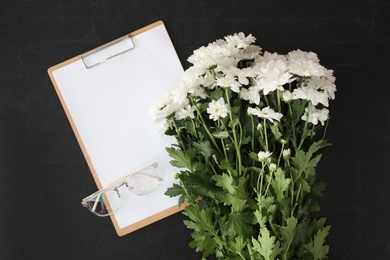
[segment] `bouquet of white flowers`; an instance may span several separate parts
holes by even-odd
[[[253,45],[255,37],[238,33],[195,50],[188,60],[193,65],[185,71],[181,83],[163,97],[153,109],[155,121],[164,120],[164,134],[176,136],[177,144],[166,149],[172,159],[171,164],[181,169],[176,175],[179,182],[165,192],[169,196],[179,196],[179,203],[188,202],[183,212],[188,218],[184,224],[193,231],[190,245],[203,253],[204,258],[212,254],[221,259],[327,259],[328,247],[324,243],[330,227],[326,225],[326,218],[312,218],[311,213],[320,210],[315,198],[325,189],[325,184],[316,181],[315,168],[329,143],[324,139],[329,119],[329,100],[334,99],[336,89],[333,71],[323,67],[315,53],[298,50],[282,55],[276,53],[262,52],[259,46]]]

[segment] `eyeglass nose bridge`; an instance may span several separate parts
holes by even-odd
[[[116,188],[118,188],[124,185],[125,185],[127,189],[131,192],[133,191],[134,187],[130,186],[128,182],[128,179],[125,180],[127,181],[125,181],[120,185]],[[119,195],[119,191],[117,191],[118,193]]]

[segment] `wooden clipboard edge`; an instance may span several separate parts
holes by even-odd
[[[142,220],[138,222],[121,229],[120,228],[116,229],[118,237],[119,236],[123,236],[140,229],[156,222],[167,217],[168,217],[181,211],[188,205],[187,203],[183,203],[180,207],[177,205],[167,209],[149,217]],[[118,225],[115,218],[112,218],[113,222],[115,222],[115,226],[117,227]]]
[[[69,121],[73,131],[79,144],[88,166],[91,172],[98,189],[102,189],[102,185],[97,175],[96,170],[88,153],[74,121],[66,104],[65,100],[57,83],[54,77],[54,71],[77,61],[81,59],[82,55],[81,54],[70,59],[53,66],[48,69],[48,73],[51,80],[53,84],[62,106]],[[139,229],[178,212],[183,210],[185,203],[180,207],[178,206],[174,206],[133,224],[121,229],[119,226],[114,214],[110,215],[113,224],[118,236],[123,236]],[[142,28],[132,32],[128,34],[129,37],[133,37],[156,27],[160,25],[164,25],[163,21],[160,20],[153,23]],[[110,42],[106,44],[103,44],[106,45],[110,44]],[[96,48],[100,48],[101,46]]]

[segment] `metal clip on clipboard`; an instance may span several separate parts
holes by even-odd
[[[86,68],[89,69],[105,62],[111,59],[124,53],[129,51],[135,47],[130,37],[127,35],[125,36],[94,49],[83,54],[81,58]]]

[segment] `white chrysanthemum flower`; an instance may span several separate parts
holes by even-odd
[[[194,114],[194,110],[192,106],[188,104],[188,105],[175,112],[175,118],[176,120],[180,120],[184,119],[189,118],[193,119],[195,117]]]
[[[192,66],[183,72],[181,80],[183,81],[190,85],[197,85],[198,83],[201,79],[202,78],[201,75],[204,75],[206,72],[203,68]]]
[[[326,70],[323,66],[319,64],[319,60],[316,54],[312,52],[306,52],[299,50],[295,50],[297,51],[292,51],[288,53],[287,57],[287,61],[288,69],[291,74],[296,74],[296,75],[309,77],[310,76],[323,76],[326,74]]]
[[[298,99],[307,100],[309,101],[315,106],[319,103],[327,107],[329,103],[328,102],[328,96],[326,93],[322,92],[310,87],[300,87],[302,88],[298,88],[293,91],[293,99]]]
[[[217,66],[215,70],[217,72],[222,72],[229,68],[238,66],[237,65],[239,60],[235,59],[237,58],[227,57],[223,57],[218,60]]]
[[[154,121],[158,122],[163,120],[172,113],[170,110],[170,105],[172,102],[172,96],[169,94],[171,93],[167,93],[159,99],[158,102],[149,109],[149,113],[153,115],[153,117]]]
[[[256,81],[256,85],[260,87],[263,91],[264,95],[268,95],[268,93],[272,92],[278,89],[282,91],[284,90],[283,85],[292,81],[291,79],[292,75],[286,70],[287,68],[286,63],[281,60],[269,60],[271,61],[258,63],[253,69],[258,73],[258,77]]]
[[[283,114],[276,112],[272,109],[270,107],[266,107],[261,110],[258,107],[254,108],[249,107],[248,109],[248,113],[251,115],[256,115],[261,118],[266,119],[272,122],[273,123],[274,121],[272,120],[280,121],[280,120],[283,116]]]
[[[285,90],[282,94],[282,98],[286,103],[291,101],[293,99],[293,95],[289,90]]]
[[[208,97],[208,95],[205,90],[205,89],[198,85],[199,86],[194,87],[193,89],[189,90],[189,92],[192,96],[202,98],[200,99],[204,99]]]
[[[221,97],[218,101],[212,100],[209,104],[208,108],[207,109],[207,113],[210,115],[209,118],[215,121],[216,121],[220,118],[225,118],[228,114],[228,108],[223,98]]]
[[[159,134],[162,138],[164,136],[166,132],[169,128],[170,127],[167,121],[165,119],[164,121],[161,128],[159,130]]]
[[[225,88],[229,88],[234,92],[239,93],[240,91],[241,84],[235,80],[234,76],[230,74],[228,74],[223,77],[217,78],[216,83],[219,86]]]
[[[206,47],[203,46],[193,52],[193,53],[187,60],[195,66],[201,69],[206,69],[219,63],[223,63],[227,58],[231,58],[231,56],[235,54],[238,50],[230,46],[224,41],[218,41],[210,44]]]
[[[244,49],[248,47],[251,44],[255,42],[256,38],[254,37],[250,34],[247,36],[243,35],[245,34],[241,32],[240,33],[232,35],[226,36],[225,39],[227,43],[237,48],[238,49]]]
[[[328,118],[329,112],[329,110],[325,108],[321,109],[317,109],[313,106],[311,106],[309,112],[308,108],[305,108],[305,112],[302,116],[301,119],[305,121],[307,121],[315,125],[319,124],[317,123],[321,121],[321,125],[324,126],[325,122]],[[307,118],[307,114],[309,114],[308,116]]]
[[[179,105],[184,103],[187,102],[187,95],[191,87],[190,85],[183,81],[181,81],[177,87],[173,89],[172,89],[170,94],[172,98],[172,102],[176,103],[180,104]]]
[[[272,60],[275,61],[279,61],[286,62],[287,59],[285,55],[281,55],[277,53],[271,53],[267,51],[266,50],[262,56],[258,56],[255,61],[256,65],[258,63],[267,63]]]
[[[199,84],[205,87],[205,88],[212,89],[215,87],[215,80],[213,75],[209,72],[206,73],[202,76],[204,77],[199,77]]]
[[[319,63],[320,61],[316,53],[312,52],[308,52],[297,49],[299,50],[290,51],[287,56],[288,60],[293,61],[305,60],[309,60],[316,63]]]
[[[237,66],[232,66],[228,68],[227,67],[224,71],[223,69],[223,73],[227,74],[231,74],[232,76],[237,77],[239,83],[243,85],[248,85],[249,83],[249,79],[247,78],[251,78],[256,76],[256,74],[253,70],[252,68],[245,68],[241,69],[236,67]]]
[[[240,97],[245,100],[249,101],[249,103],[259,105],[260,103],[260,88],[256,86],[252,86],[247,89],[243,88],[242,88],[240,92]]]
[[[256,45],[251,45],[249,46],[243,50],[240,50],[234,57],[239,59],[240,60],[252,60],[257,58],[261,53],[261,47]]]
[[[196,67],[202,68],[207,68],[215,64],[215,62],[208,54],[208,49],[204,46],[203,46],[198,49],[193,51],[193,54],[186,60],[189,62],[193,64],[195,68]]]
[[[335,99],[336,85],[330,80],[326,77],[312,77],[308,82],[307,86],[310,87],[323,90],[327,93],[329,99]]]
[[[272,154],[272,152],[262,151],[261,150],[258,154],[258,156],[259,160],[265,162],[265,161],[269,161],[270,157]]]

